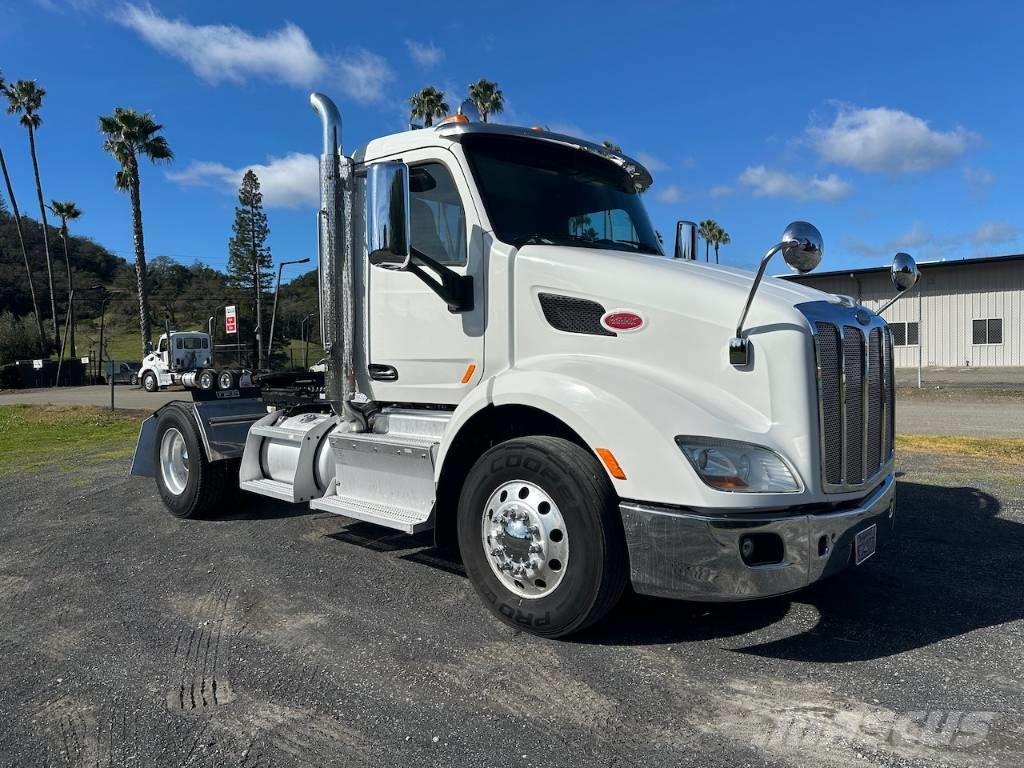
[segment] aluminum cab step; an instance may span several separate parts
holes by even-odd
[[[434,524],[432,510],[424,518],[420,510],[410,510],[405,508],[336,496],[327,496],[312,501],[310,507],[322,510],[358,520],[372,523],[411,534],[432,529]]]
[[[414,533],[432,528],[435,496],[434,465],[440,440],[430,434],[386,434],[372,433],[334,433],[328,437],[336,462],[336,481],[327,494],[310,502],[311,507],[362,520],[409,533]]]

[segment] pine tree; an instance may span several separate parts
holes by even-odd
[[[260,340],[262,333],[262,299],[271,289],[273,277],[272,272],[273,268],[270,250],[266,243],[270,230],[262,202],[259,179],[252,170],[248,170],[243,177],[239,191],[239,204],[236,208],[233,235],[228,244],[228,280],[232,287],[253,292],[255,315],[254,327],[257,331],[255,341],[258,354],[258,368],[263,369],[263,346]]]

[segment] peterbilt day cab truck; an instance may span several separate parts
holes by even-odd
[[[160,388],[177,384],[189,389],[213,390],[218,387],[225,390],[233,389],[240,383],[252,383],[245,380],[247,374],[241,370],[226,368],[219,370],[213,368],[213,349],[210,334],[195,331],[181,332],[169,330],[159,337],[157,346],[144,357],[137,375],[139,382],[146,392],[157,392]]]
[[[478,595],[500,619],[538,635],[560,637],[594,624],[610,611],[629,582],[640,593],[703,601],[746,600],[791,592],[869,558],[892,531],[895,513],[893,340],[883,319],[850,299],[764,276],[769,261],[778,251],[798,271],[812,270],[822,258],[822,239],[812,225],[795,221],[762,260],[757,274],[697,262],[695,227],[680,221],[673,253],[666,255],[642,205],[652,176],[641,164],[617,151],[562,134],[479,122],[467,105],[440,125],[376,139],[346,157],[342,150],[340,114],[327,96],[311,95],[324,127],[319,220],[321,326],[327,358],[322,387],[288,386],[278,374],[272,387],[194,392],[194,403],[169,403],[144,422],[131,472],[154,477],[167,510],[180,517],[196,517],[230,503],[232,487],[411,533],[432,529],[438,546],[457,549]],[[892,266],[898,292],[918,279],[914,260],[901,253]]]

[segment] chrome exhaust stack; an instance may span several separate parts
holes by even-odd
[[[358,422],[351,403],[357,389],[353,363],[354,355],[355,290],[353,264],[355,255],[353,225],[354,171],[352,159],[343,156],[341,115],[333,101],[322,93],[311,93],[310,103],[321,119],[323,130],[323,150],[320,160],[320,209],[318,213],[318,269],[320,304],[321,336],[327,360],[325,379],[326,397],[335,409],[346,421]]]

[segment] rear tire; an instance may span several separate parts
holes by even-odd
[[[205,458],[194,418],[187,408],[173,404],[162,410],[157,419],[154,462],[158,490],[168,512],[178,518],[197,518],[221,509],[227,494],[230,472],[226,462],[209,463]]]
[[[235,387],[236,383],[236,376],[234,372],[228,369],[224,369],[219,374],[217,378],[218,387],[223,390],[231,389]]]
[[[627,583],[628,559],[616,493],[602,467],[588,450],[561,438],[541,436],[512,439],[490,449],[476,463],[467,476],[460,498],[457,523],[460,552],[472,584],[489,609],[506,624],[545,637],[561,637],[577,632],[603,619],[617,603]],[[523,563],[533,564],[523,571]]]
[[[216,381],[217,377],[215,371],[208,369],[203,369],[197,377],[198,386],[200,390],[208,391],[216,388]]]
[[[158,381],[155,375],[151,372],[148,372],[142,376],[142,386],[145,391],[151,393],[158,391],[159,387]]]

